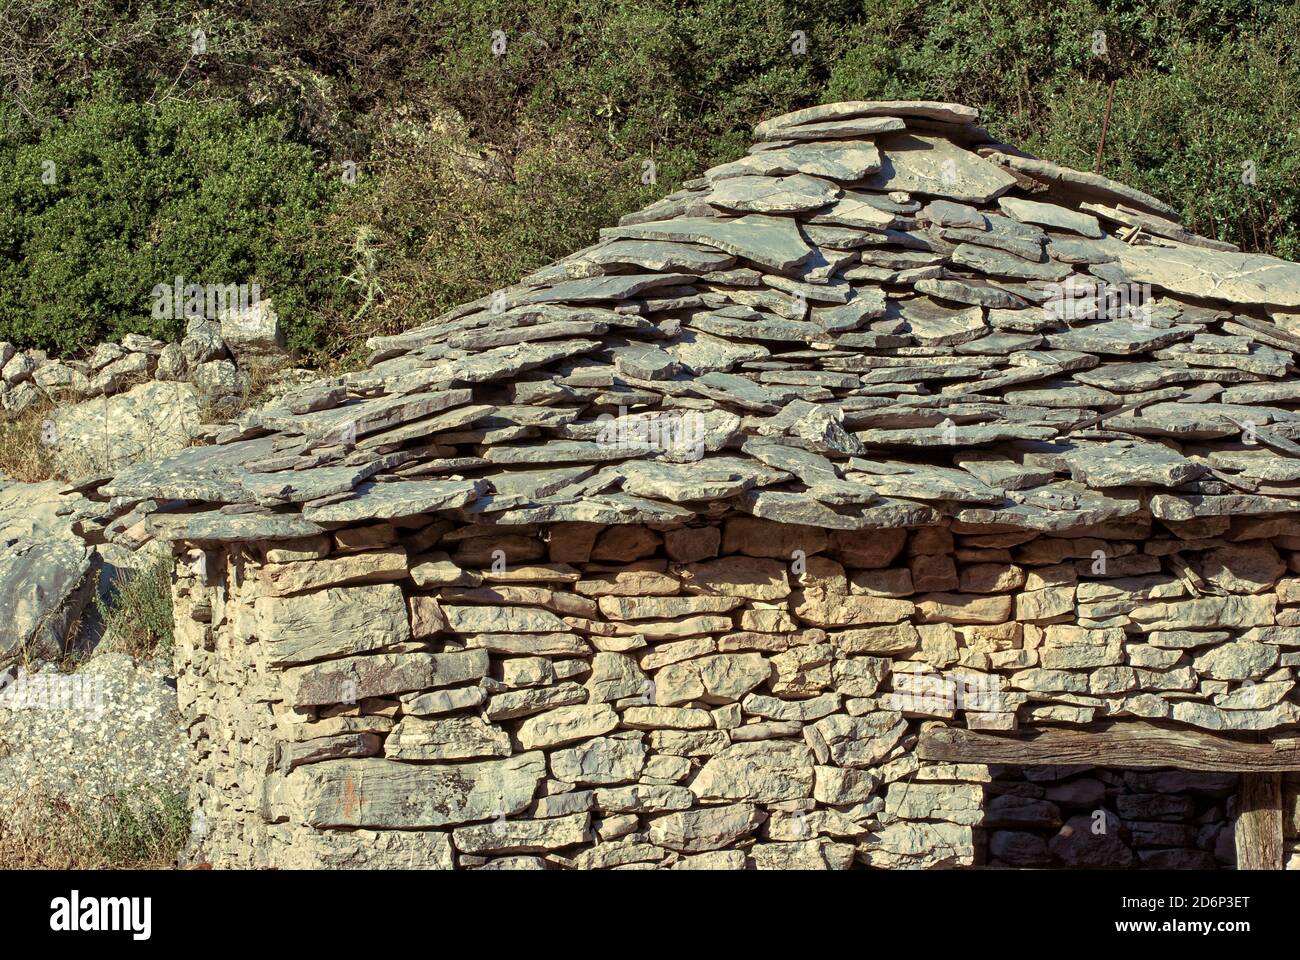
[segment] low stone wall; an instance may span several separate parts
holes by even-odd
[[[831,532],[732,516],[705,526],[659,530],[579,524],[504,528],[423,518],[344,529],[307,541],[177,549],[177,690],[194,747],[195,860],[242,866],[672,867],[1199,866],[1230,863],[1232,778],[1170,772],[1011,771],[919,761],[913,749],[923,723],[948,723],[995,730],[1126,717],[1160,720],[1239,735],[1294,728],[1300,717],[1293,686],[1300,650],[1300,579],[1295,578],[1300,523],[1216,518],[1180,524],[1123,523],[1051,536],[958,525],[906,531]]]
[[[119,343],[103,342],[81,358],[54,359],[41,349],[18,350],[12,343],[0,341],[0,422],[13,419],[43,402],[74,402],[118,395],[150,381],[191,384],[196,395],[217,408],[249,391],[249,365],[274,359],[278,364],[285,358],[284,343],[277,316],[268,301],[260,301],[245,308],[233,310],[221,320],[198,318],[188,320],[185,335],[180,341],[169,343],[139,334],[128,334]]]

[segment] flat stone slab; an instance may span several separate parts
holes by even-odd
[[[1110,320],[1077,325],[1065,332],[1047,334],[1047,343],[1054,349],[1069,350],[1106,355],[1124,355],[1146,353],[1191,337],[1193,330],[1181,327],[1160,329],[1125,320]]]
[[[297,539],[319,535],[325,531],[323,527],[295,513],[225,513],[218,509],[198,512],[154,514],[148,518],[147,525],[151,533],[160,540],[226,543]]]
[[[902,120],[891,117],[861,117],[810,123],[782,128],[779,133],[784,140],[822,140],[852,137],[874,136],[883,133],[900,131],[906,128]]]
[[[5,614],[0,620],[0,664],[28,652],[41,658],[61,655],[69,628],[89,599],[89,592],[83,589],[93,564],[93,552],[79,541],[68,538],[32,540],[22,539],[0,541],[0,608]]]
[[[813,224],[836,225],[852,228],[873,229],[884,229],[894,226],[899,215],[880,202],[876,195],[846,190],[835,203],[818,211],[808,218],[808,222]]]
[[[1014,309],[1024,307],[1028,305],[1023,299],[1010,291],[990,283],[952,278],[919,280],[915,285],[916,290],[937,298],[955,302],[986,307],[990,309]]]
[[[1202,475],[1206,469],[1162,444],[1136,441],[1114,441],[1103,444],[1081,444],[1078,450],[1065,455],[1073,479],[1095,488],[1117,487],[1134,485],[1141,486],[1177,487]]]
[[[565,262],[576,261],[607,267],[629,267],[664,273],[674,272],[681,273],[707,272],[727,269],[735,262],[733,257],[719,251],[692,244],[661,240],[616,240],[600,244],[576,255]]]
[[[197,500],[219,503],[253,502],[253,494],[243,489],[242,480],[249,473],[243,464],[258,460],[274,452],[274,441],[269,437],[220,445],[191,447],[154,461],[142,462],[122,470],[104,488],[112,495],[128,497]]]
[[[460,508],[474,501],[488,487],[485,481],[418,480],[385,483],[368,482],[360,486],[355,497],[318,507],[304,507],[303,518],[315,523],[336,523],[390,519],[433,511]]]
[[[812,250],[803,239],[796,225],[787,218],[751,214],[734,219],[686,217],[637,225],[601,229],[601,236],[628,239],[658,239],[700,243],[749,260],[767,269],[781,271],[794,268],[811,256]]]
[[[127,466],[161,457],[188,446],[200,429],[200,401],[190,384],[161,381],[154,381],[137,386],[124,393],[98,397],[58,409],[52,413],[45,432],[54,452],[68,473],[80,475],[118,471]]]
[[[870,461],[851,457],[845,477],[867,484],[883,496],[928,500],[951,500],[999,505],[1005,498],[1003,491],[989,486],[971,474],[961,469],[891,461]]]
[[[258,623],[258,637],[268,651],[268,662],[277,666],[295,665],[329,657],[362,653],[405,641],[410,635],[406,606],[400,587],[391,583],[332,588],[289,597],[261,596],[256,599],[254,607]]]
[[[1246,305],[1263,304],[1285,307],[1300,307],[1300,264],[1264,255],[1210,250],[1191,246],[1173,247],[1117,243],[1112,246],[1121,267],[1135,282],[1145,282],[1177,294]]]
[[[789,147],[750,154],[736,161],[713,168],[705,173],[705,177],[712,181],[739,176],[782,176],[799,173],[841,181],[856,181],[879,169],[881,162],[879,152],[872,143],[859,141],[831,142],[811,144],[799,144]]]
[[[920,344],[927,346],[952,346],[974,340],[988,332],[983,309],[978,305],[960,309],[948,309],[922,297],[914,300],[904,301],[899,304],[899,314],[905,325],[905,329]]]
[[[972,243],[962,243],[953,252],[951,258],[953,263],[989,275],[1054,283],[1062,280],[1073,272],[1071,266],[1053,261],[1034,263],[1009,253]]]
[[[1068,192],[1075,192],[1087,197],[1098,197],[1111,201],[1116,201],[1174,218],[1179,215],[1176,209],[1150,195],[1098,174],[1079,171],[1044,160],[993,151],[990,157],[996,162],[1052,186],[1064,188]]]
[[[658,287],[671,286],[690,281],[691,277],[684,274],[662,273],[613,275],[562,281],[551,286],[523,294],[516,299],[514,303],[525,304],[560,301],[576,303],[620,300],[639,295]]]
[[[753,129],[757,139],[767,139],[786,136],[785,128],[827,121],[876,116],[895,117],[914,117],[958,124],[978,122],[978,110],[964,105],[933,101],[911,100],[894,101],[851,101],[819,105],[796,110],[761,122]]]
[[[1075,233],[1094,239],[1100,238],[1105,234],[1095,216],[1055,204],[1043,203],[1016,197],[1005,196],[998,199],[998,206],[1007,214],[1020,222],[1031,223]]]
[[[778,177],[744,175],[725,179],[715,183],[713,191],[707,196],[707,203],[725,210],[744,213],[782,214],[802,213],[822,208],[838,199],[841,194],[840,189],[829,182],[802,174]]]
[[[974,153],[963,149],[943,138],[909,133],[894,133],[879,137],[876,142],[883,158],[881,170],[867,178],[862,185],[873,190],[919,193],[970,203],[987,203],[1017,184],[1013,177]]]
[[[545,754],[535,751],[499,760],[472,763],[419,765],[375,758],[335,761],[299,767],[283,781],[274,799],[276,805],[296,812],[312,827],[363,827],[409,829],[429,829],[517,814],[529,805],[546,770]]]
[[[619,472],[623,475],[622,488],[631,494],[678,503],[695,501],[728,499],[754,487],[773,484],[789,477],[785,472],[772,469],[759,462],[739,457],[709,457],[693,463],[675,464],[643,460],[630,460],[620,465]]]

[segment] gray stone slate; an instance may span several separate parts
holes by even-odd
[[[1004,196],[998,199],[999,207],[1010,216],[1022,222],[1073,232],[1089,238],[1097,239],[1103,237],[1103,232],[1095,216],[1055,204],[1043,203],[1022,198]]]
[[[1032,263],[1020,257],[998,250],[972,243],[962,243],[952,252],[952,263],[990,275],[1048,282],[1058,282],[1071,274],[1072,268],[1068,265],[1049,260],[1043,263]]]
[[[1015,294],[999,286],[989,283],[967,281],[956,278],[920,280],[915,285],[917,290],[940,299],[995,309],[1012,309],[1027,306],[1026,302]]]
[[[823,121],[782,127],[779,132],[781,137],[788,140],[836,140],[844,138],[870,136],[906,129],[904,122],[892,117],[863,117]]]
[[[1011,188],[1017,181],[993,164],[943,138],[906,133],[892,133],[877,138],[876,143],[883,156],[882,170],[865,179],[862,185],[870,189],[887,192],[896,190],[930,195],[964,202],[987,203]]]
[[[851,101],[807,107],[766,120],[756,125],[754,131],[756,138],[767,139],[786,136],[784,131],[790,127],[828,121],[876,116],[895,117],[916,117],[952,123],[970,123],[978,120],[978,111],[968,106],[934,101]]]
[[[852,140],[840,142],[822,142],[814,144],[798,144],[788,147],[750,154],[739,160],[710,169],[704,176],[712,181],[739,176],[784,176],[798,173],[842,181],[857,181],[880,168],[880,156],[873,143]]]
[[[794,268],[811,256],[812,250],[799,234],[798,227],[789,219],[752,214],[733,219],[713,218],[682,218],[639,225],[601,229],[601,236],[630,239],[660,239],[700,243],[749,260],[763,268],[780,271]]]
[[[645,460],[624,461],[617,469],[622,476],[622,489],[633,495],[677,503],[708,500],[721,500],[736,496],[756,486],[767,486],[788,479],[789,474],[781,470],[774,470],[762,463],[738,457],[714,456],[693,463],[675,464]]]
[[[783,177],[751,176],[738,176],[717,181],[707,199],[708,203],[721,209],[742,213],[789,214],[806,212],[823,208],[839,198],[841,191],[831,183],[805,174],[795,174]]]
[[[20,538],[0,541],[0,610],[5,611],[0,623],[0,666],[25,655],[40,658],[53,658],[62,655],[72,625],[84,608],[92,592],[86,588],[94,560],[94,552],[74,539]]]
[[[1206,469],[1163,445],[1133,440],[1098,444],[1084,443],[1078,445],[1078,449],[1064,455],[1073,479],[1094,488],[1129,486],[1141,486],[1176,487],[1200,477]]]
[[[1167,204],[1147,194],[1098,174],[1083,172],[1031,157],[993,151],[990,155],[992,160],[1011,169],[1052,186],[1061,186],[1066,193],[1075,193],[1083,197],[1117,201],[1167,216],[1177,216],[1177,211]]]
[[[1116,243],[1114,247],[1119,264],[1133,280],[1152,284],[1170,292],[1198,298],[1209,298],[1237,304],[1267,304],[1286,307],[1300,306],[1300,264],[1264,255],[1209,250],[1190,246],[1172,247],[1149,245],[1144,246]]]
[[[187,513],[161,513],[149,517],[147,524],[152,534],[160,540],[227,543],[288,540],[316,536],[324,532],[324,527],[295,513],[228,513],[216,510]]]
[[[356,496],[317,507],[309,505],[303,509],[303,518],[316,523],[342,523],[366,520],[384,520],[441,510],[454,509],[468,505],[487,489],[484,481],[410,480],[396,482],[367,482],[357,489]]]

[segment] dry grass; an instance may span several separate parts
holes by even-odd
[[[32,406],[14,421],[0,421],[0,476],[24,482],[39,482],[52,479],[70,480],[110,471],[105,454],[93,445],[83,450],[66,449],[57,455],[45,440],[46,424],[52,413],[60,404],[51,399]],[[278,359],[251,363],[242,369],[248,376],[247,386],[242,394],[219,403],[204,402],[199,411],[201,424],[214,424],[232,420],[269,399],[277,382],[276,377],[288,367],[288,361]],[[150,378],[141,377],[126,384],[121,392],[139,384],[149,382]],[[104,437],[104,451],[108,449],[109,439]],[[77,398],[69,397],[67,403],[76,402]]]
[[[157,656],[167,663],[171,662],[174,638],[171,587],[173,564],[170,554],[160,552],[144,559],[138,567],[125,571],[113,585],[107,602],[97,594],[94,600],[103,625],[104,642],[97,648],[97,652],[126,652],[137,660]]]
[[[59,475],[50,445],[44,441],[45,424],[53,404],[39,403],[30,408],[14,420],[0,423],[0,474],[19,481],[35,483],[54,478]]]
[[[138,793],[75,802],[33,791],[5,799],[0,817],[0,870],[19,869],[164,869],[176,867],[177,857],[188,837],[190,822],[184,799],[178,795]]]

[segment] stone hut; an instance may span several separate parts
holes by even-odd
[[[178,691],[192,739],[193,859],[218,865],[496,868],[1279,867],[1293,859],[1300,718],[1300,444],[1300,266],[1190,234],[1167,204],[1115,181],[1044,162],[990,139],[970,107],[925,101],[816,106],[759,123],[752,151],[605,231],[596,244],[415,331],[375,339],[369,368],[305,387],[241,419],[210,444],[129,469],[91,493],[174,545]]]

